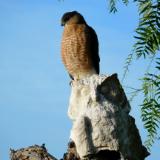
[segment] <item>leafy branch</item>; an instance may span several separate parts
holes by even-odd
[[[133,59],[133,53],[132,53],[128,55],[125,61],[124,71],[123,76],[121,81],[123,82],[126,76],[129,71],[129,66],[130,66]]]
[[[150,146],[151,147],[155,140],[157,135],[157,129],[159,128],[160,120],[160,102],[159,104],[160,96],[160,73],[156,74],[154,74],[148,73],[143,79],[143,88],[144,98],[141,110],[142,114],[141,114],[144,125],[148,132],[148,138],[145,143],[149,150]],[[158,73],[160,70],[160,58],[158,58],[156,64],[157,62],[157,66],[156,66]]]
[[[109,9],[110,13],[116,13],[118,11],[116,6],[117,2],[117,0],[109,0]],[[129,1],[130,0],[122,0],[122,2],[126,5],[128,5]]]
[[[122,81],[124,80],[131,64],[134,56],[138,59],[142,57],[145,59],[151,59],[149,66],[148,65],[147,70],[142,79],[142,85],[141,89],[132,90],[130,99],[131,100],[140,92],[142,92],[144,96],[143,102],[141,106],[141,112],[142,120],[144,123],[144,125],[148,132],[148,137],[146,141],[146,145],[149,149],[151,147],[155,140],[157,135],[157,129],[159,128],[160,116],[160,101],[159,103],[160,95],[160,58],[154,58],[159,56],[160,46],[160,0],[134,0],[133,2],[137,4],[139,13],[139,22],[138,26],[135,31],[136,35],[133,37],[137,40],[133,46],[133,53],[129,54],[125,61],[124,72],[122,79]],[[110,0],[110,12],[116,13],[115,12],[117,11],[116,4],[117,0]],[[152,62],[156,62],[156,67],[152,68],[152,72],[148,72]],[[127,5],[129,1],[124,1],[122,0],[123,3]],[[153,71],[156,70],[155,74]]]
[[[136,30],[136,34],[138,34],[134,37],[138,40],[137,41],[134,46],[135,53],[138,59],[139,58],[140,58],[142,55],[145,59],[147,55],[151,55],[156,54],[157,51],[159,51],[160,43],[160,2],[154,3],[150,0],[139,0],[138,3],[139,7],[139,11],[140,17],[139,25]]]

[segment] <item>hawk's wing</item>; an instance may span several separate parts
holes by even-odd
[[[94,67],[98,75],[100,71],[99,70],[99,61],[100,63],[99,52],[98,54],[99,50],[98,38],[96,34],[96,33],[92,27],[88,26],[89,29],[90,41],[91,44],[90,45],[91,49],[90,47],[91,51],[92,56],[91,54],[91,56],[93,64]]]

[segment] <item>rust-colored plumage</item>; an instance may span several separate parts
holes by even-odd
[[[94,30],[89,26],[87,24],[84,19],[82,15],[75,11],[71,12],[68,12],[64,14],[61,21],[64,26],[64,30],[62,40],[61,53],[63,62],[72,79],[78,79],[95,74],[99,74],[99,61],[100,61],[98,53],[98,41],[97,36]]]

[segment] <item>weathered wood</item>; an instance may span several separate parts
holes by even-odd
[[[15,150],[11,149],[10,152],[10,159],[13,160],[58,160],[46,151],[48,150],[46,149],[44,144],[41,146],[36,145],[25,148],[19,149],[20,150]]]
[[[70,99],[68,114],[73,122],[73,126],[71,132],[70,138],[74,141],[77,151],[82,160],[91,157],[97,159],[105,159],[136,160],[143,160],[148,154],[147,150],[142,144],[140,136],[133,117],[129,115],[130,109],[130,105],[128,101],[121,85],[118,79],[116,74],[110,76],[98,75],[94,75],[88,78],[77,80],[72,82],[72,89]],[[112,155],[112,158],[109,158],[109,155]]]
[[[72,141],[68,143],[68,149],[64,156],[62,160],[144,160],[149,154],[146,148],[142,144],[140,136],[133,117],[129,115],[130,109],[131,108],[126,96],[116,74],[110,76],[98,75],[94,75],[90,77],[80,80],[72,81],[71,88],[71,93],[68,112],[69,117],[73,121],[73,125],[70,137]],[[35,145],[29,147],[20,149],[15,151],[11,149],[10,156],[11,160],[58,160],[48,153],[44,145],[41,146]]]

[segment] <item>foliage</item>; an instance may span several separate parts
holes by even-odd
[[[110,12],[114,13],[118,11],[117,10],[116,6],[117,0],[109,0],[109,8]],[[122,0],[122,2],[126,5],[130,2],[127,0]]]
[[[136,30],[137,36],[134,37],[138,40],[137,41],[134,46],[137,57],[138,58],[142,56],[146,57],[147,55],[156,54],[156,51],[159,50],[160,42],[160,1],[156,3],[152,4],[153,2],[150,0],[141,0],[139,3],[139,8],[140,18],[139,25]]]
[[[126,75],[129,70],[129,65],[130,67],[133,57],[133,53],[132,53],[128,55],[126,59],[124,69],[124,73],[122,79],[122,83],[124,79],[125,79]]]
[[[132,93],[131,100],[135,96],[140,92],[144,93],[144,98],[143,102],[141,106],[141,114],[144,125],[148,132],[148,138],[146,141],[146,145],[149,149],[151,147],[155,140],[157,135],[157,129],[159,128],[160,116],[160,101],[159,103],[160,97],[160,58],[155,58],[159,56],[160,46],[160,0],[134,0],[133,2],[137,4],[139,13],[139,22],[138,26],[135,31],[136,33],[135,37],[136,41],[134,45],[133,46],[133,51],[132,53],[128,55],[124,68],[124,74],[122,80],[125,78],[131,64],[134,54],[138,60],[141,56],[145,59],[150,59],[151,57],[150,63],[152,62],[156,62],[156,64],[155,68],[152,68],[152,72],[148,71],[150,67],[150,64],[148,68],[146,72],[142,78],[142,87],[139,89],[135,89]],[[109,2],[110,12],[115,13],[117,10],[116,5],[117,0],[109,0]],[[130,2],[127,0],[122,0],[122,2],[126,5]],[[153,71],[154,71],[156,72],[154,74]]]
[[[146,145],[148,148],[151,147],[153,142],[156,137],[157,133],[157,128],[159,128],[160,118],[160,102],[159,104],[160,96],[160,72],[159,74],[160,68],[160,58],[158,58],[156,64],[157,62],[156,70],[157,68],[157,73],[155,74],[151,73],[147,73],[143,79],[143,85],[142,90],[144,94],[144,98],[141,110],[142,116],[142,120],[144,121],[144,125],[148,132],[148,138],[146,142]]]

